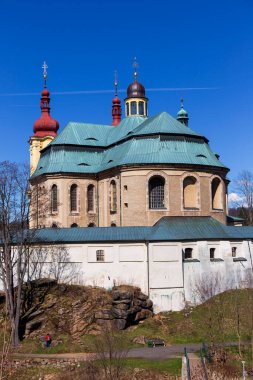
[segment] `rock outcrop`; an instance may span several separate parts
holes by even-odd
[[[57,284],[57,282],[52,280],[43,279],[38,281],[31,282],[24,287],[24,295],[22,303],[23,313],[22,311],[21,326],[23,330],[23,335],[37,337],[42,336],[48,333],[55,334],[67,333],[77,339],[85,334],[97,334],[107,326],[112,326],[120,330],[139,323],[139,321],[143,320],[153,315],[153,304],[147,295],[143,294],[139,288],[130,286],[122,286],[116,287],[109,291],[102,288]],[[4,308],[0,309],[0,321],[1,319],[1,309],[3,313]]]

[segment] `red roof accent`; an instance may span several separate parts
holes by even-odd
[[[122,111],[121,108],[121,101],[116,92],[115,96],[112,101],[113,105],[112,106],[112,125],[115,126],[119,124],[121,120]]]
[[[35,122],[33,127],[34,133],[33,137],[41,137],[50,136],[55,137],[57,136],[57,132],[59,128],[59,124],[56,120],[51,117],[50,112],[50,94],[49,90],[45,87],[41,93],[41,99],[40,103],[41,113],[42,111],[41,117],[37,120]]]

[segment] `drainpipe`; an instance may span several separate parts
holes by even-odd
[[[251,269],[253,275],[253,267],[252,254],[249,241],[248,239],[248,246],[250,255],[251,263]]]
[[[147,248],[147,279],[148,293],[148,297],[150,297],[150,271],[149,264],[150,260],[149,253],[149,241],[146,241],[145,244]]]
[[[99,181],[97,176],[96,175],[97,179],[97,221],[98,227],[100,226],[100,222],[99,218],[100,220],[99,215],[100,217],[99,212],[100,209],[99,204]]]
[[[121,181],[121,171],[119,176],[120,188],[120,226],[122,226],[122,193],[121,184],[122,186]]]

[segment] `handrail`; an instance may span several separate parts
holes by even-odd
[[[201,347],[200,352],[200,354],[201,362],[204,373],[204,379],[207,380],[208,380],[208,376],[207,371],[205,360],[203,353],[203,349]]]
[[[186,359],[186,363],[187,375],[187,380],[191,380],[191,376],[190,365],[188,356],[187,351],[186,347],[185,349],[184,347],[184,355]]]

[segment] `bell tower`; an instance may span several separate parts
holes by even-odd
[[[36,168],[40,157],[40,151],[44,148],[57,136],[57,132],[59,128],[59,123],[51,117],[50,112],[50,92],[48,91],[46,82],[47,78],[47,65],[45,61],[42,67],[43,68],[44,88],[41,93],[41,99],[40,103],[41,113],[41,117],[37,120],[35,122],[33,127],[34,135],[30,137],[29,141],[30,147],[30,175],[32,175]]]
[[[148,99],[145,95],[145,88],[138,80],[138,75],[137,70],[138,64],[135,57],[133,65],[134,71],[134,81],[128,86],[127,91],[127,96],[125,99],[125,111],[126,117],[133,116],[140,116],[147,117],[148,115],[148,108],[147,110],[148,103]]]

